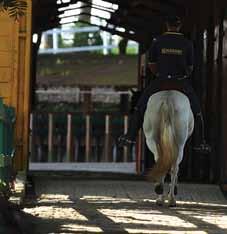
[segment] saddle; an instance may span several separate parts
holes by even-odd
[[[175,90],[183,93],[186,95],[187,95],[186,91],[185,82],[182,81],[184,80],[169,79],[165,79],[167,80],[163,80],[160,82],[159,83],[156,88],[156,92],[163,91],[171,90]]]
[[[174,90],[178,91],[182,93],[188,97],[194,114],[198,112],[200,108],[198,102],[197,104],[197,99],[193,90],[193,89],[189,83],[186,79],[181,80],[173,79],[167,79],[165,80],[159,80],[159,82],[157,82],[153,88],[152,93],[151,91],[150,95],[154,95],[153,94],[161,91]]]

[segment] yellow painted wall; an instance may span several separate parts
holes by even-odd
[[[0,96],[4,98],[4,103],[14,107],[16,112],[15,144],[16,148],[15,162],[15,166],[17,170],[25,169],[27,164],[28,150],[29,124],[29,114],[30,92],[30,62],[31,40],[31,1],[27,0],[28,8],[25,16],[24,16],[17,22],[10,18],[7,13],[0,12],[0,88]]]

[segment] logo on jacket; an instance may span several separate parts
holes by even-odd
[[[161,50],[161,54],[165,54],[176,55],[182,55],[183,53],[184,52],[180,49],[168,48],[162,48]]]

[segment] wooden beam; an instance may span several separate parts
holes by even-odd
[[[218,47],[218,53],[217,60],[218,64],[222,64],[223,62],[223,45],[224,29],[224,23],[225,13],[225,9],[223,8],[220,9],[219,22],[219,30]]]
[[[226,186],[227,188],[227,159],[226,155],[227,150],[226,145],[224,141],[225,137],[226,122],[224,120],[226,109],[224,103],[225,103],[223,90],[225,90],[227,86],[225,83],[223,67],[223,46],[224,26],[225,10],[222,8],[220,8],[219,21],[219,41],[218,48],[217,69],[217,98],[216,100],[217,106],[216,110],[218,114],[217,121],[217,130],[218,138],[217,149],[217,153],[218,157],[217,158],[218,162],[217,163],[217,167],[219,178],[219,182],[222,184],[226,184],[225,188]]]
[[[211,145],[213,151],[212,152],[212,156],[210,153],[209,158],[210,165],[209,163],[208,165],[210,169],[209,178],[209,182],[214,182],[217,178],[217,174],[214,174],[217,161],[216,162],[217,152],[217,123],[216,102],[217,88],[217,84],[214,73],[214,61],[215,63],[214,51],[215,37],[214,39],[215,31],[215,19],[214,15],[215,7],[215,0],[209,0],[208,4],[209,4],[210,15],[209,19],[209,23],[207,27],[207,81],[207,85],[206,108],[206,126],[210,126],[208,127],[210,128],[207,127],[207,137],[208,141]]]

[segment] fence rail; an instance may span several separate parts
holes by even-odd
[[[122,134],[127,132],[128,126],[128,115],[105,113],[93,113],[89,114],[77,113],[32,113],[30,119],[31,121],[30,126],[31,130],[30,141],[30,149],[31,153],[30,162],[91,162],[136,162],[135,150],[134,147],[130,148],[124,147],[119,147],[117,144],[117,138]]]
[[[63,48],[59,48],[59,35],[64,34],[72,34],[78,33],[91,32],[91,33],[100,31],[101,30],[97,27],[93,27],[89,26],[91,27],[76,28],[72,29],[55,29],[49,30],[43,33],[42,37],[44,41],[47,36],[52,36],[53,39],[52,48],[42,48],[42,45],[37,53],[42,54],[54,54],[67,53],[76,52],[93,51],[97,51],[102,50],[104,54],[108,54],[108,51],[115,48],[119,48],[118,47],[117,43],[110,43],[110,36],[111,35],[106,32],[102,33],[101,37],[102,37],[103,44],[101,45],[81,46],[77,47]],[[134,48],[138,51],[138,43],[137,43],[133,41],[129,41],[128,43],[128,47],[130,48]]]

